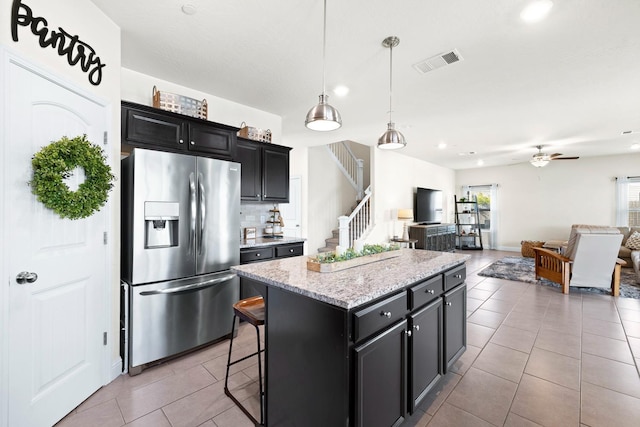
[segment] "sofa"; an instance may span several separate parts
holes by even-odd
[[[635,231],[640,232],[640,227],[617,227],[623,235],[623,239],[619,250],[618,257],[623,260],[627,263],[624,267],[633,267],[632,259],[631,258],[631,254],[632,250],[626,247],[625,245],[630,235]]]

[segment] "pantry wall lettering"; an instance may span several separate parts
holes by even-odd
[[[30,28],[32,34],[38,38],[39,43],[42,48],[50,47],[57,50],[58,54],[66,58],[70,66],[79,65],[83,72],[88,73],[88,79],[90,83],[96,86],[100,84],[102,79],[102,71],[105,66],[93,48],[88,44],[80,40],[79,35],[72,35],[60,27],[51,30],[48,26],[48,21],[42,17],[35,17],[31,8],[25,4],[20,0],[14,0],[12,7],[11,30],[13,41],[18,42],[18,31],[19,27],[26,27]]]

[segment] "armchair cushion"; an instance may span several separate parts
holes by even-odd
[[[576,250],[576,245],[579,234],[620,234],[620,230],[616,227],[604,226],[591,225],[577,224],[572,225],[572,226],[566,250],[564,251],[564,255],[573,260],[575,256]]]

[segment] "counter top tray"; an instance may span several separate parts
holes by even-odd
[[[351,309],[429,277],[469,260],[470,255],[435,251],[406,249],[400,249],[400,256],[365,265],[327,274],[307,270],[307,257],[303,256],[281,259],[259,263],[233,266],[232,270],[240,276],[255,280],[318,300],[342,308]]]

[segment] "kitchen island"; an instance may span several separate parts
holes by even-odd
[[[265,379],[266,389],[266,426],[364,426],[368,427],[400,425],[411,415],[427,394],[466,349],[466,308],[465,261],[470,256],[453,253],[400,249],[397,257],[332,273],[320,273],[307,270],[307,257],[297,257],[232,267],[234,271],[245,280],[252,281],[266,299],[266,362]]]

